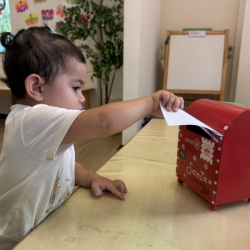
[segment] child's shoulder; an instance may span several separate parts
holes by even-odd
[[[72,119],[73,121],[81,111],[77,110],[70,110],[58,107],[51,106],[44,104],[39,104],[34,106],[30,106],[18,104],[11,106],[11,111],[7,118],[6,122],[6,126],[11,125],[11,128],[13,125],[17,126],[21,124],[23,128],[30,129],[30,124],[33,127],[39,127],[44,129],[48,126],[53,126],[57,124],[68,123],[72,123]]]
[[[11,106],[11,111],[7,117],[6,122],[6,126],[7,126],[13,123],[18,124],[18,123],[31,122],[34,124],[44,123],[46,120],[50,120],[55,116],[57,115],[59,108],[54,107],[43,104],[41,104],[33,106],[24,105],[20,104],[16,104],[16,105]]]
[[[34,106],[30,106],[21,104],[18,104],[11,106],[11,111],[9,115],[9,117],[13,116],[28,115],[35,115],[36,117],[39,115],[45,116],[53,114],[57,115],[56,114],[58,113],[67,112],[67,110],[62,108],[51,106],[44,104],[38,104]]]
[[[35,109],[40,107],[41,108],[47,107],[49,105],[41,104],[33,106],[26,105],[20,104],[16,104],[10,107],[12,108],[10,108],[11,112],[9,114],[9,116],[18,115],[20,115],[24,113],[35,111]]]

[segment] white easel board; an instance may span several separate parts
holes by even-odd
[[[225,35],[210,35],[205,37],[189,38],[188,35],[171,35],[171,42],[169,58],[169,63],[168,76],[167,80],[169,89],[203,90],[220,90],[221,88],[222,69],[223,65],[224,45]]]
[[[224,99],[226,79],[227,61],[228,51],[229,29],[219,31],[203,31],[203,36],[197,37],[198,36],[193,36],[187,31],[174,31],[168,30],[167,34],[165,63],[163,88],[174,93],[187,94],[208,94],[217,95],[221,101]]]

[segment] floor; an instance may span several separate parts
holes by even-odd
[[[118,150],[116,150],[120,147],[122,140],[122,135],[123,134],[119,133],[114,135],[106,137],[99,138],[88,141],[80,142],[75,143],[76,161],[82,165],[86,168],[94,172],[95,172],[107,162]]]
[[[83,142],[77,142],[75,145],[76,157],[76,161],[91,171],[95,172],[100,168],[116,153],[118,148],[120,147],[122,139],[122,135],[123,134],[119,133],[114,135]],[[0,116],[0,153],[2,149],[4,130],[4,128],[5,118],[2,116]]]

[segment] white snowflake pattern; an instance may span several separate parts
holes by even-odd
[[[197,158],[194,154],[193,156],[193,160],[196,161],[197,159]]]
[[[182,133],[180,133],[180,137],[182,137]]]
[[[204,164],[204,168],[207,170],[208,169],[208,165],[206,164]]]
[[[182,145],[182,149],[185,149],[185,145],[183,143]]]
[[[212,181],[210,179],[208,182],[209,185],[212,185]]]
[[[200,150],[201,146],[201,142],[197,139],[195,139],[195,141],[194,146],[196,150]]]
[[[186,177],[186,174],[184,172],[184,177]]]

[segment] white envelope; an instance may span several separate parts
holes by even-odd
[[[215,134],[219,136],[223,136],[222,134],[210,127],[205,124],[197,119],[186,112],[180,109],[176,112],[170,111],[170,112],[160,105],[161,107],[162,112],[166,122],[168,125],[169,126],[189,125],[195,125],[200,127],[212,137],[213,137],[211,133],[205,129],[211,130],[214,134]]]

